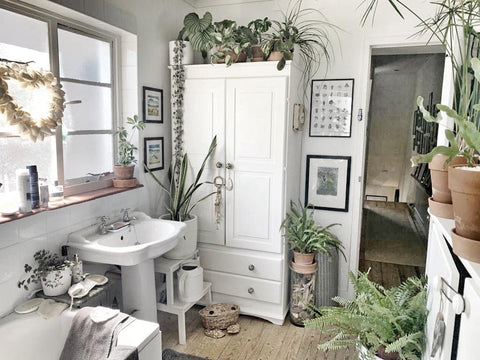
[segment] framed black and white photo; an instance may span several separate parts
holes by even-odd
[[[309,137],[351,137],[351,128],[353,105],[354,79],[335,79],[331,80],[312,80],[311,89],[310,124]]]
[[[143,121],[147,123],[163,123],[163,90],[144,86],[143,89]]]
[[[151,171],[155,171],[164,169],[164,137],[145,137],[144,140],[144,163]],[[145,169],[144,170],[145,172],[149,172]]]
[[[338,156],[307,155],[306,172],[305,199],[305,206],[316,209],[336,211],[348,212],[349,192],[350,177],[351,157]]]

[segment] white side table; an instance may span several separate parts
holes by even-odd
[[[211,282],[203,282],[203,290],[201,296],[193,302],[183,302],[179,300],[178,292],[174,284],[174,274],[186,260],[174,260],[161,257],[155,259],[155,272],[165,274],[166,278],[167,303],[157,303],[157,310],[177,315],[178,319],[179,344],[186,344],[185,314],[191,307],[202,299],[208,304],[212,304],[211,286]]]

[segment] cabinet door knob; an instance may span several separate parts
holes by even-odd
[[[217,162],[216,165],[217,168],[222,168],[223,167],[223,163],[221,162]]]
[[[253,294],[254,292],[254,288],[250,287],[249,289],[248,287],[248,292],[249,294]]]
[[[248,267],[249,270],[252,271],[256,268],[255,267],[253,264],[250,264]]]
[[[227,163],[226,165],[226,169],[230,169],[228,170],[233,169],[233,164],[231,163]]]

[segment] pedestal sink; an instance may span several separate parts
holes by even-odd
[[[122,228],[121,220],[110,227],[111,231],[106,234],[98,234],[98,225],[93,225],[73,233],[69,235],[67,244],[71,253],[77,253],[82,260],[107,264],[121,265],[122,271],[122,290],[124,312],[129,313],[135,312],[136,317],[144,320],[157,322],[154,264],[154,259],[175,247],[185,231],[185,223],[152,218],[142,212],[135,212],[131,215],[137,218],[128,224],[124,223]]]

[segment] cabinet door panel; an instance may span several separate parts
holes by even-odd
[[[226,83],[226,162],[232,164],[231,170],[226,170],[226,177],[233,180],[233,189],[226,192],[226,242],[228,246],[274,252],[282,252],[282,241],[279,229],[282,219],[284,191],[283,186],[283,176],[286,112],[286,78],[257,78],[255,79],[229,79]]]
[[[217,148],[206,165],[203,176],[201,181],[212,181],[216,175],[223,175],[223,169],[217,169],[215,165],[218,162],[224,163],[224,152],[225,86],[225,81],[221,79],[187,79],[185,83],[184,110],[184,148],[189,158],[192,168],[196,174],[201,166],[213,137],[217,135]],[[222,213],[222,221],[217,229],[214,201],[215,203],[215,195],[197,204],[193,213],[198,216],[199,222],[198,226],[199,242],[224,245],[225,235],[224,216]],[[196,191],[193,202],[216,190],[213,185],[206,184]],[[193,172],[188,180],[193,181]],[[224,201],[221,208],[224,212]]]

